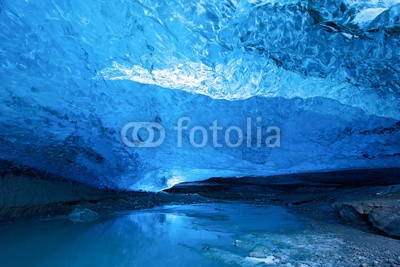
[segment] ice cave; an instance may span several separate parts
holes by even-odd
[[[294,266],[400,266],[400,0],[36,0],[0,0],[0,266]]]

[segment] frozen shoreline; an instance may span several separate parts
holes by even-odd
[[[302,218],[305,226],[303,233],[285,240],[285,235],[279,236],[266,234],[264,238],[276,238],[294,250],[288,254],[281,257],[288,257],[296,250],[296,246],[306,246],[310,242],[333,241],[332,246],[325,255],[321,252],[314,255],[309,251],[309,260],[334,266],[400,266],[400,240],[388,236],[368,221],[369,213],[381,207],[388,211],[399,208],[397,204],[400,200],[400,185],[396,185],[397,177],[396,169],[369,171],[370,179],[363,184],[361,178],[367,170],[347,171],[343,174],[327,173],[324,179],[316,180],[322,174],[296,174],[282,183],[280,179],[245,178],[237,179],[220,179],[216,178],[201,182],[180,184],[166,191],[157,193],[104,190],[48,175],[23,171],[3,172],[0,178],[0,186],[2,193],[0,199],[0,227],[12,227],[12,223],[20,221],[22,225],[44,219],[60,218],[64,225],[72,212],[77,209],[83,210],[87,209],[99,214],[101,218],[111,218],[120,212],[129,213],[136,209],[140,213],[148,213],[149,209],[158,206],[163,210],[165,205],[178,205],[178,210],[194,203],[208,203],[208,207],[216,207],[223,203],[230,205],[248,205],[255,208],[270,205],[281,207]],[[249,250],[251,246],[255,246],[259,237],[248,239],[244,233],[237,245],[246,245],[245,249]],[[210,249],[205,253],[212,257],[218,256],[223,262],[232,256],[220,250]],[[393,174],[387,179],[378,181],[372,178],[382,175],[387,176],[388,172]],[[274,262],[278,254],[267,260],[278,266],[285,261]],[[246,258],[238,257],[239,262],[247,262]],[[351,181],[342,178],[350,176],[355,179]],[[81,221],[79,217],[74,223]],[[343,184],[336,184],[341,180]]]

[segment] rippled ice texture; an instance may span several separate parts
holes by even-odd
[[[398,166],[400,151],[399,54],[399,17],[400,5],[398,0],[286,1],[261,0],[145,1],[18,1],[0,0],[0,157],[94,185],[134,189],[159,190],[179,182],[218,176],[264,175],[268,174],[345,168]],[[245,128],[246,118],[263,118],[262,126],[278,125],[282,132],[281,148],[214,148],[209,144],[201,150],[189,146],[187,131],[183,148],[176,148],[173,128],[180,116],[190,116],[190,126],[200,125],[209,127],[215,119],[226,128],[234,124]],[[166,142],[158,149],[133,149],[121,143],[120,130],[129,121],[154,121],[162,124],[167,132]],[[254,132],[250,139],[255,143]]]

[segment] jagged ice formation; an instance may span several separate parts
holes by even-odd
[[[191,181],[216,176],[238,176],[352,168],[399,166],[400,158],[400,47],[400,0],[285,1],[265,0],[173,0],[65,1],[22,1],[0,0],[0,158],[12,161],[93,185],[129,189],[159,190],[183,181]],[[197,126],[210,127],[215,119],[224,130],[233,125],[246,130],[248,117],[252,119],[252,132],[243,136],[253,146],[242,145],[236,148],[212,146],[211,136],[203,149],[190,146],[190,129]],[[131,148],[121,141],[121,131],[126,123],[147,121],[161,124],[166,130],[166,140],[158,148]],[[257,146],[256,127],[278,126],[281,130],[280,147]],[[178,148],[175,128],[180,117],[189,117],[188,129],[183,132],[182,147]],[[225,139],[222,134],[217,140],[222,143]]]

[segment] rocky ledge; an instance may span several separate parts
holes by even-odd
[[[334,209],[338,212],[339,216],[346,222],[356,224],[368,224],[388,235],[396,238],[400,238],[400,199],[396,199],[400,191],[400,187],[397,192],[393,192],[390,196],[382,196],[379,198],[365,200],[337,202],[333,204]]]

